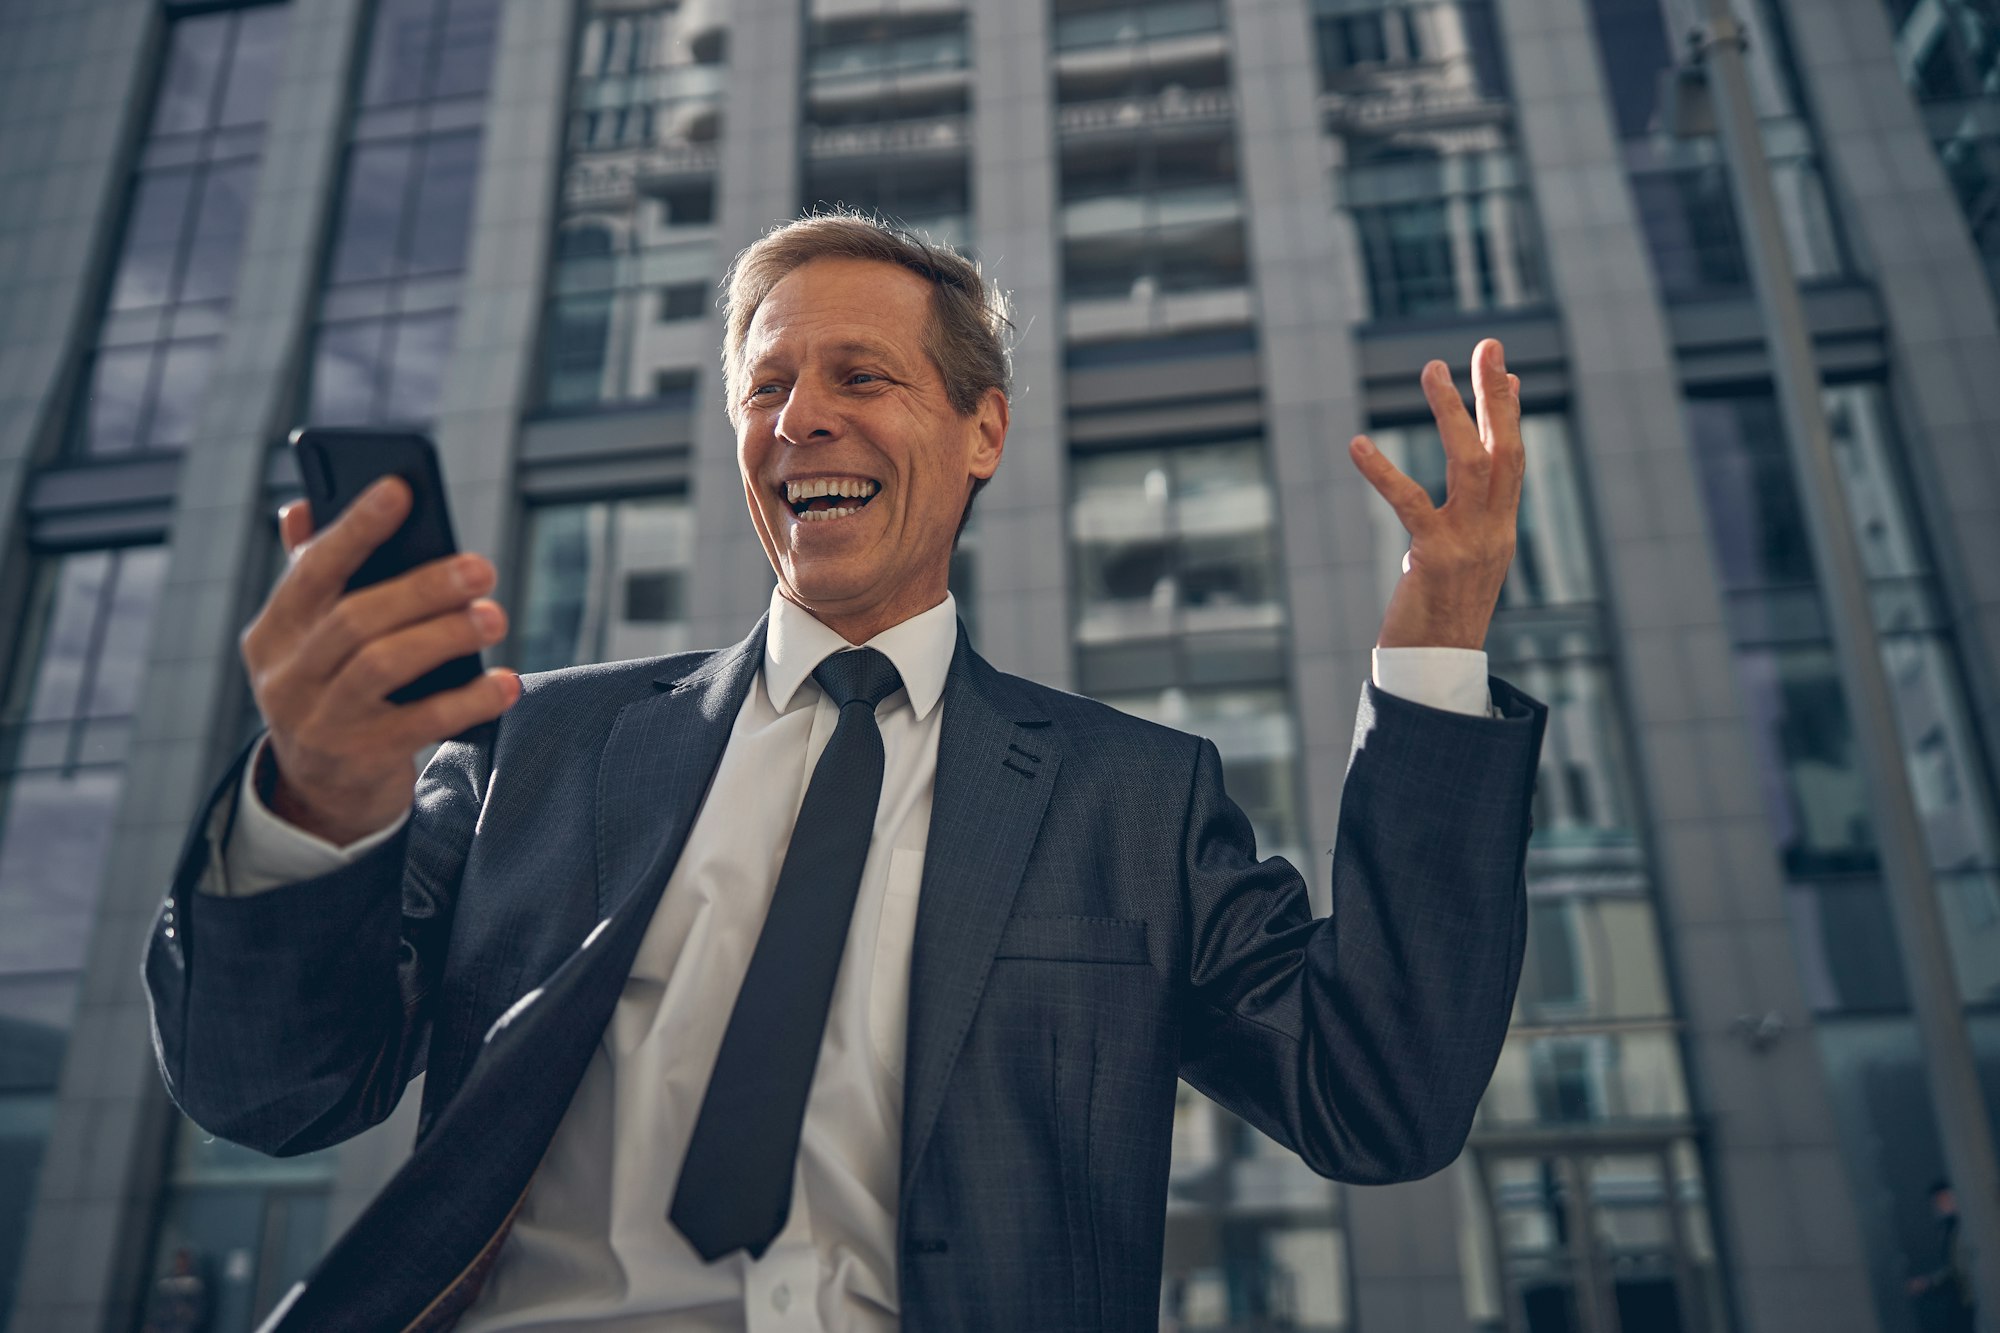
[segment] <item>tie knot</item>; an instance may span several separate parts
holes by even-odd
[[[875,649],[863,648],[838,653],[824,660],[812,673],[816,681],[841,710],[852,702],[865,702],[871,711],[903,684],[892,661]]]

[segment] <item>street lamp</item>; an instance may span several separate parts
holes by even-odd
[[[1972,1277],[1979,1307],[1989,1320],[2000,1313],[2000,1175],[1919,818],[1912,799],[1865,577],[1832,450],[1815,360],[1745,67],[1748,33],[1725,0],[1704,0],[1707,21],[1691,35],[1691,62],[1672,73],[1671,108],[1676,132],[1719,134],[1769,348],[1787,442],[1871,801],[1885,885],[1949,1172],[1958,1193],[1961,1235],[1973,1258]]]

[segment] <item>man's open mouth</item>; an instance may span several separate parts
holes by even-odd
[[[786,501],[800,520],[827,520],[847,517],[859,513],[881,490],[880,484],[869,479],[838,477],[814,479],[785,483],[784,490]]]

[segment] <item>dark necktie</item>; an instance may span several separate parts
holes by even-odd
[[[871,837],[883,778],[884,752],[873,710],[902,684],[894,665],[878,650],[839,652],[818,666],[813,677],[840,709],[837,725],[812,774],[764,924],[733,1010],[692,1134],[668,1217],[705,1261],[712,1262],[741,1247],[760,1259],[787,1219],[802,1124],[840,961]]]

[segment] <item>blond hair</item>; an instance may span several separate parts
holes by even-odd
[[[1012,328],[1004,292],[986,281],[978,265],[950,248],[861,213],[843,210],[818,213],[777,226],[736,256],[724,279],[725,334],[722,355],[725,391],[732,423],[739,419],[746,372],[743,356],[750,326],[760,305],[783,278],[814,260],[833,258],[867,260],[896,265],[924,279],[930,286],[930,321],[923,348],[942,378],[949,403],[962,416],[972,415],[988,388],[1011,394],[1011,352],[1007,340]]]

